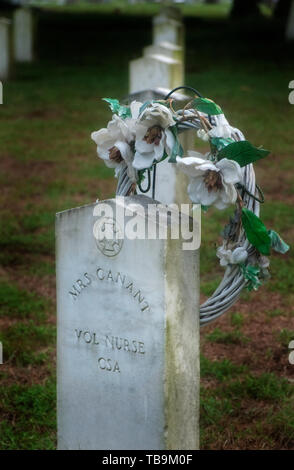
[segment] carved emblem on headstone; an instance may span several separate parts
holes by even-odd
[[[114,218],[110,217],[104,217],[95,222],[94,229],[94,234],[97,246],[100,251],[105,255],[111,257],[117,255],[120,251],[122,247],[123,243],[123,234],[122,230],[117,222]]]

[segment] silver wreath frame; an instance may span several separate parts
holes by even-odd
[[[228,265],[226,269],[222,280],[217,288],[214,292],[200,307],[200,326],[205,325],[216,319],[226,312],[239,298],[243,289],[247,283],[238,265]],[[254,169],[252,163],[242,168],[242,184],[246,191],[241,189],[241,195],[244,206],[251,211],[257,216],[259,216],[260,206],[258,201],[251,196],[256,194],[256,185]],[[129,194],[133,184],[130,180],[127,173],[127,167],[124,167],[119,173],[116,195],[121,196],[125,196]],[[195,116],[194,110],[177,111],[179,118],[184,114],[194,116],[189,122],[183,122],[179,123],[178,127],[179,133],[192,128],[196,130],[201,129],[201,124],[199,118]],[[238,246],[243,247],[247,252],[249,256],[255,252],[254,248],[247,239],[244,229],[242,227],[237,242]],[[232,128],[231,138],[236,141],[246,140],[240,129]],[[209,118],[210,124],[214,127],[218,125],[220,116],[216,115]]]

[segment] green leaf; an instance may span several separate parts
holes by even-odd
[[[170,157],[168,161],[171,163],[175,163],[176,162],[176,158],[177,156],[182,157],[184,152],[183,153],[183,149],[178,139],[178,131],[176,125],[173,126],[168,129],[173,133],[173,134],[175,138],[175,143],[172,149],[172,151]]]
[[[128,117],[131,117],[131,111],[129,107],[124,106],[120,106],[120,109],[118,111],[118,116],[122,117],[124,119]]]
[[[242,167],[253,162],[262,158],[266,157],[270,152],[264,149],[257,148],[252,145],[249,141],[241,141],[235,142],[230,144],[226,146],[220,151],[219,156],[219,160],[223,158],[227,158],[235,161]]]
[[[270,253],[271,239],[265,226],[261,220],[252,212],[246,208],[242,208],[242,222],[247,238],[252,245],[263,255],[269,255]]]
[[[109,103],[111,111],[115,113],[117,113],[119,109],[120,105],[119,101],[116,99],[104,98],[101,100],[107,101],[105,102]]]
[[[211,144],[219,151],[220,151],[224,148],[232,143],[234,143],[234,140],[230,138],[223,138],[213,137],[210,141]]]
[[[290,248],[290,246],[286,243],[284,241],[280,236],[278,233],[273,230],[269,230],[268,233],[271,241],[271,245],[274,250],[280,253],[285,254]]]
[[[128,106],[120,105],[119,101],[116,99],[104,98],[102,99],[108,103],[109,103],[110,108],[113,113],[118,114],[119,117],[123,117],[121,118],[124,119],[127,117],[131,117],[131,111],[129,107]]]
[[[199,111],[209,115],[216,115],[223,114],[223,112],[221,108],[215,103],[211,100],[207,98],[197,98],[193,100],[193,104],[195,108]]]
[[[260,285],[262,284],[258,277],[258,276],[260,272],[260,268],[256,266],[250,265],[246,265],[243,262],[239,265],[242,272],[244,278],[247,282],[247,286],[246,286],[249,291],[256,290],[257,290]]]

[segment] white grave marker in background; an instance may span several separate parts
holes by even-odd
[[[292,0],[292,3],[290,8],[286,31],[286,38],[289,40],[293,40],[294,38],[294,0]]]
[[[4,18],[0,18],[0,80],[5,80],[9,78],[11,66],[11,41],[10,30],[11,24],[10,20]]]
[[[181,62],[170,57],[162,55],[151,55],[134,60],[130,62],[130,83],[129,88],[131,93],[160,86],[164,88],[171,89],[177,86],[182,79],[182,66]]]
[[[20,8],[15,10],[13,18],[13,37],[14,57],[17,62],[32,62],[34,58],[34,19],[33,14],[31,9],[27,8]]]
[[[159,44],[163,42],[168,42],[179,46],[184,49],[185,44],[184,43],[184,27],[181,15],[179,10],[175,8],[164,8],[160,13],[153,18],[153,44]]]

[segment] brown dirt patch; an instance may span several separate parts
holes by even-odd
[[[48,363],[41,365],[30,365],[26,367],[16,367],[14,364],[13,366],[8,362],[1,365],[1,373],[0,377],[2,386],[8,387],[15,384],[19,385],[23,385],[30,386],[35,384],[39,384],[44,385],[48,379],[51,371],[55,369],[56,363],[56,354],[54,350],[47,350],[46,352],[48,356]]]
[[[294,367],[289,364],[288,358],[289,352],[287,348],[282,345],[279,339],[279,334],[282,329],[294,330],[294,325],[293,306],[286,306],[284,299],[279,293],[260,291],[257,296],[251,295],[250,302],[241,300],[228,313],[221,317],[210,325],[201,329],[202,352],[211,360],[221,360],[226,358],[239,365],[247,365],[253,373],[274,372],[278,375],[287,378],[294,378]],[[230,313],[236,313],[243,314],[244,320],[243,326],[240,329],[244,336],[251,339],[248,343],[232,344],[225,344],[212,342],[205,340],[205,336],[213,331],[216,328],[220,328],[222,331],[229,332],[235,331],[236,327],[232,326]],[[274,317],[270,317],[268,313],[278,309],[284,314]]]

